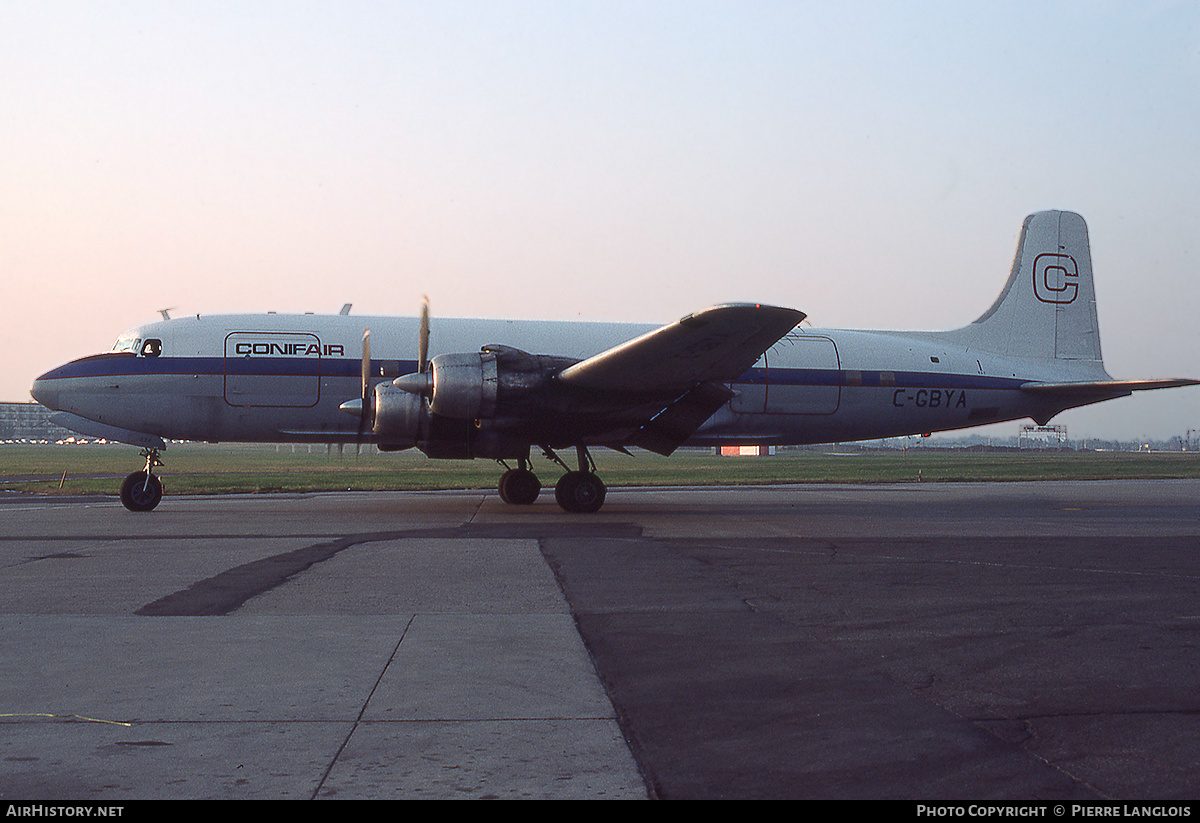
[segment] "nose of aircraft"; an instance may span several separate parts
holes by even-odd
[[[59,409],[58,402],[58,391],[53,385],[54,381],[47,379],[47,375],[43,375],[34,381],[31,389],[31,393],[33,397],[37,402],[50,409],[55,410]]]

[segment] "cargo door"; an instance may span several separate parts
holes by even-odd
[[[316,405],[320,398],[321,348],[319,337],[308,333],[262,332],[234,332],[227,335],[225,343],[224,398],[229,405],[241,407],[310,407]]]

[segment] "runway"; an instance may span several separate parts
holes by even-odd
[[[112,498],[0,497],[0,800],[476,798],[631,798],[1194,799],[1200,780],[1200,481],[1141,481],[613,490],[597,515],[566,515],[547,494],[533,507],[508,507],[492,492],[173,497],[169,494],[155,513],[133,515]]]

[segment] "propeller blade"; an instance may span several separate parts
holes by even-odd
[[[358,404],[359,420],[356,444],[356,453],[361,447],[366,429],[373,425],[373,399],[370,382],[371,374],[370,328],[366,328],[363,333],[362,350],[361,381],[361,395]]]
[[[361,397],[364,409],[366,408],[369,402],[370,377],[371,365],[370,342],[370,329],[366,328],[363,333],[362,350],[361,381]]]
[[[420,317],[418,337],[418,359],[416,372],[398,377],[393,380],[393,385],[407,392],[431,398],[433,389],[429,358],[430,318],[428,297],[425,295]]]
[[[429,315],[429,303],[427,295],[423,303],[420,321],[418,347],[418,373],[425,372],[428,361],[429,335],[430,328]]]

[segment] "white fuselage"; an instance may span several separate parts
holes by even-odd
[[[179,440],[266,442],[352,442],[362,437],[357,421],[338,407],[361,394],[362,334],[370,328],[372,383],[416,371],[418,318],[269,314],[183,317],[136,327],[117,340],[126,351],[73,361],[38,378],[34,396],[50,408],[116,428]],[[1066,379],[1062,362],[994,355],[962,344],[954,333],[823,330],[796,328],[771,348],[754,367],[730,384],[734,396],[695,432],[688,445],[735,443],[792,444],[858,440],[933,432],[1026,417],[1043,420],[1063,407],[1020,391],[1022,383]],[[486,344],[503,344],[533,353],[583,359],[652,330],[651,326],[578,322],[514,321],[439,318],[433,326],[430,352],[476,352]]]

